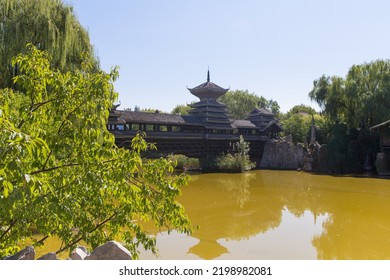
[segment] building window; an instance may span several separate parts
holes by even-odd
[[[172,126],[172,131],[175,132],[180,132],[181,130],[179,126]]]
[[[124,125],[117,125],[117,130],[123,131],[124,129]]]
[[[135,130],[136,131],[140,130],[140,125],[138,124],[131,124],[131,130]]]
[[[145,127],[145,131],[154,131],[154,125],[146,124]]]
[[[167,126],[165,125],[160,125],[159,127],[159,131],[162,132],[167,132],[168,130]]]

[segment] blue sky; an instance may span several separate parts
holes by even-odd
[[[331,0],[324,1],[252,0],[171,0],[160,1],[154,0],[65,0],[72,5],[80,22],[89,32],[92,42],[100,59],[103,70],[108,71],[114,66],[120,66],[120,76],[115,85],[122,108],[138,106],[142,108],[154,108],[169,112],[178,104],[185,104],[198,99],[185,88],[196,86],[206,81],[206,74],[209,66],[212,82],[227,88],[245,90],[277,101],[284,113],[297,104],[308,104],[318,109],[315,103],[311,103],[308,96],[314,81],[324,74],[344,76],[352,65],[390,57],[390,1],[380,0],[355,1]]]

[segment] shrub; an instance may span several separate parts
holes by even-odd
[[[243,172],[248,171],[254,168],[255,167],[255,163],[251,162],[249,158],[250,157],[246,155],[244,156],[238,153],[234,154],[228,154],[220,156],[216,158],[216,163],[219,169],[223,171]]]
[[[195,158],[188,158],[187,156],[180,154],[172,154],[167,157],[169,161],[178,163],[176,165],[176,169],[184,170],[182,169],[189,170],[196,170],[200,169],[200,164],[199,159]]]
[[[216,158],[216,164],[219,169],[224,171],[243,172],[253,169],[256,164],[250,161],[249,152],[249,143],[245,142],[242,136],[240,136],[240,141],[234,144],[234,148],[235,152],[234,154],[228,154],[220,156]]]

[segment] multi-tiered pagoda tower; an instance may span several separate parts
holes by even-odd
[[[192,94],[200,99],[200,101],[196,103],[191,105],[192,109],[189,114],[194,117],[200,120],[205,128],[207,133],[211,133],[215,132],[218,133],[227,134],[231,133],[234,129],[229,118],[227,110],[225,105],[217,100],[219,98],[225,94],[229,90],[210,82],[210,74],[208,70],[207,77],[207,82],[203,83],[195,88],[187,88]]]

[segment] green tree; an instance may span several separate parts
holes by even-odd
[[[318,103],[321,107],[325,115],[329,120],[331,133],[328,147],[329,153],[329,167],[331,172],[362,172],[367,163],[375,157],[378,149],[377,144],[378,140],[369,132],[369,128],[376,124],[386,121],[390,118],[390,60],[377,60],[372,62],[359,65],[353,65],[349,70],[345,78],[336,76],[328,77],[324,75],[314,82],[313,88],[309,94],[310,98]]]
[[[186,104],[187,105],[177,105],[171,112],[172,114],[179,115],[189,115],[189,113],[192,108],[191,109],[190,105]],[[192,104],[195,102],[190,103]]]
[[[307,138],[308,132],[310,130],[311,122],[311,116],[309,115],[297,113],[292,115],[288,118],[282,120],[282,124],[284,131],[284,135],[292,135],[293,142],[296,143],[307,143],[311,140]]]
[[[332,122],[344,122],[351,128],[363,128],[367,129],[390,118],[390,60],[378,60],[373,62],[352,66],[349,70],[346,78],[334,76],[330,77],[323,76],[314,81],[313,89],[309,93],[310,98],[317,102]]]
[[[98,60],[93,56],[93,51],[87,31],[81,26],[76,17],[71,6],[65,4],[60,0],[31,0],[27,1],[17,0],[0,0],[0,87],[10,87],[12,84],[12,77],[18,73],[19,69],[18,65],[11,66],[11,59],[20,53],[25,52],[27,43],[32,43],[40,49],[48,51],[52,58],[51,62],[53,66],[64,71],[79,68],[83,59],[88,58],[89,62],[93,63],[95,70],[98,68]]]
[[[318,113],[312,107],[302,104],[298,105],[296,105],[288,111],[285,115],[287,118],[295,114],[303,114],[313,115]]]
[[[153,113],[164,113],[166,112],[157,109],[149,108],[142,108],[144,109],[139,109],[138,112]]]
[[[268,100],[261,96],[260,98],[260,102],[258,102],[258,107],[264,108],[269,110],[278,117],[279,117],[280,113],[280,107],[277,101],[271,100],[273,99]]]
[[[314,109],[309,106],[300,104],[295,106],[282,116],[281,121],[284,131],[284,135],[292,135],[293,143],[309,143],[311,139],[311,133],[312,117],[314,117],[314,121],[316,132],[316,138],[317,142],[321,143],[326,143],[329,139],[330,128],[329,123],[325,117],[317,113]]]
[[[257,96],[257,95],[253,93],[249,93],[248,90],[243,91],[241,90],[237,90],[233,91],[229,91],[218,100],[227,105],[227,109],[231,117],[235,119],[242,119],[246,118],[253,109],[259,107],[271,110],[274,114],[278,114],[280,108],[277,102],[272,100],[268,100],[261,96]]]
[[[166,112],[157,109],[149,108],[140,108],[137,104],[134,108],[134,112],[138,112],[151,113],[164,113]],[[123,110],[128,111],[132,111],[132,109],[130,108],[126,108]]]
[[[113,82],[118,75],[115,69],[109,74],[99,71],[91,71],[92,65],[87,61],[82,64],[82,69],[64,73],[52,69],[49,55],[31,46],[26,54],[17,56],[12,63],[19,65],[20,73],[14,80],[18,87],[18,91],[9,88],[1,89],[0,101],[0,257],[15,252],[23,239],[30,238],[37,244],[43,242],[48,236],[55,235],[64,242],[58,252],[74,247],[78,242],[82,241],[93,247],[114,238],[123,241],[136,259],[138,245],[156,251],[155,239],[142,229],[140,222],[146,220],[152,220],[156,227],[190,233],[192,228],[183,208],[175,199],[180,193],[180,188],[187,183],[186,175],[173,175],[174,164],[166,159],[144,160],[139,154],[150,147],[139,135],[132,140],[131,149],[116,148],[113,135],[107,131],[106,126],[109,111],[117,96],[113,89]],[[40,241],[33,233],[32,228],[36,228],[40,234]]]

